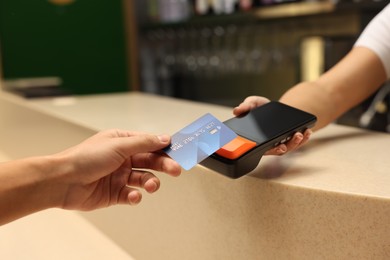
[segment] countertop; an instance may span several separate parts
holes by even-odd
[[[263,157],[262,164],[264,170],[254,172],[251,177],[273,178],[275,182],[307,188],[354,194],[390,198],[390,176],[389,157],[385,150],[390,144],[390,136],[386,134],[375,133],[338,125],[332,125],[314,135],[309,144],[300,151],[283,157]],[[98,130],[109,128],[119,128],[156,133],[164,133],[173,134],[192,121],[209,112],[222,121],[233,117],[231,108],[157,96],[136,93],[118,94],[63,98],[33,100],[33,104],[57,117]],[[334,171],[334,169],[348,169],[348,171]],[[279,168],[274,168],[276,164]]]
[[[61,211],[57,209],[50,209],[32,215],[0,227],[0,251],[1,259],[35,259],[43,260],[56,259],[60,260],[77,259],[106,259],[129,260],[133,259],[128,252],[123,249],[95,226],[78,214],[73,212]]]
[[[161,189],[154,195],[145,194],[143,202],[136,207],[114,207],[80,215],[136,259],[388,259],[390,255],[390,189],[390,162],[387,149],[390,145],[390,135],[337,125],[331,125],[316,133],[304,148],[284,156],[269,156],[262,158],[258,167],[249,175],[233,180],[200,166],[196,167],[176,178],[158,174],[162,181]],[[147,132],[172,134],[202,115],[209,112],[222,121],[233,116],[230,108],[138,93],[120,93],[116,94],[84,96],[67,98],[37,99],[26,101],[6,95],[0,108],[0,130],[9,137],[0,139],[0,147],[5,156],[13,159],[38,153],[48,153],[57,151],[77,142],[99,130],[110,128],[122,128]],[[14,138],[22,138],[27,145],[26,149],[19,149],[8,140]],[[15,113],[26,119],[20,121],[7,117],[8,113]],[[33,129],[28,131],[8,131],[8,127],[15,130],[18,126]],[[37,127],[36,121],[45,122],[41,127]],[[40,136],[45,138],[30,138]]]

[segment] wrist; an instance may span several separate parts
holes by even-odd
[[[66,185],[66,170],[67,166],[65,162],[61,157],[52,155],[48,156],[42,156],[29,158],[25,159],[30,170],[31,176],[30,182],[25,183],[25,188],[34,193],[32,198],[32,202],[41,207],[37,210],[41,210],[49,208],[61,207],[68,185]]]
[[[68,191],[70,181],[69,178],[71,170],[71,166],[63,156],[53,155],[49,156],[45,156],[41,158],[41,162],[40,167],[42,167],[41,171],[44,175],[42,181],[43,189],[45,194],[50,197],[47,201],[47,206],[51,208],[55,207],[61,209],[65,198]]]

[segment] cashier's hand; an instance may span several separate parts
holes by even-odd
[[[299,132],[295,133],[292,139],[284,144],[279,145],[273,148],[266,152],[266,155],[282,155],[290,151],[296,150],[307,142],[312,134],[312,130],[307,129],[303,134]],[[233,115],[237,116],[241,115],[255,108],[265,104],[269,102],[270,100],[264,97],[258,96],[249,96],[239,105],[233,109]]]
[[[180,175],[181,169],[179,165],[160,151],[160,150],[170,144],[170,136],[164,135],[158,136],[118,130],[109,130],[98,133],[78,145],[56,155],[55,156],[65,163],[62,169],[65,173],[66,192],[61,207],[65,209],[87,210],[91,210],[118,204],[127,204],[134,205],[140,203],[142,196],[139,188],[146,190],[149,194],[159,190],[160,181],[149,169],[164,172],[172,176],[176,176]]]

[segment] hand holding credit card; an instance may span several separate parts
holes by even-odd
[[[196,120],[173,135],[170,146],[164,149],[166,153],[183,167],[183,169],[188,170],[215,152],[223,146],[237,137],[237,134],[209,113]]]

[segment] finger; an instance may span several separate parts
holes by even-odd
[[[264,155],[281,155],[285,154],[288,150],[286,145],[285,144],[281,144],[267,151]]]
[[[128,200],[127,200],[130,205],[136,205],[140,203],[142,199],[142,195],[139,191],[134,189],[132,191],[131,189],[130,187],[130,189],[131,191],[128,194]]]
[[[147,133],[132,131],[123,130],[119,129],[110,129],[106,130],[103,130],[90,137],[83,142],[95,142],[102,139],[110,138],[129,137],[148,134]]]
[[[119,198],[117,203],[120,204],[125,204],[136,205],[140,203],[142,199],[142,195],[140,191],[134,188],[128,186],[124,186],[120,193]]]
[[[101,131],[95,135],[98,135],[106,137],[128,137],[148,134],[145,132],[135,131],[131,131],[119,129],[109,129]]]
[[[147,192],[152,193],[158,190],[160,186],[160,181],[155,175],[150,172],[145,171],[133,170],[129,177],[127,185],[134,187],[142,188],[146,190]]]
[[[293,137],[286,143],[287,149],[288,151],[292,151],[296,149],[300,146],[303,139],[303,134],[299,132],[298,132],[293,135]]]
[[[245,103],[241,103],[241,104],[233,109],[233,114],[236,116],[238,116],[247,112],[250,111],[251,107],[250,109],[250,104]]]
[[[166,155],[157,153],[140,153],[142,154],[137,154],[132,157],[132,166],[135,168],[141,168],[150,169],[166,173],[172,176],[179,176],[181,173],[181,168],[179,164],[175,161]]]
[[[267,98],[260,96],[250,96],[246,98],[243,103],[245,103],[250,104],[252,108],[263,105],[266,103],[268,103],[270,100]]]
[[[282,155],[288,152],[293,151],[299,148],[305,144],[309,139],[312,133],[312,130],[308,129],[306,130],[305,130],[304,134],[298,132],[294,134],[291,140],[284,144],[279,145],[269,150],[264,154],[266,155]]]
[[[237,116],[249,111],[257,107],[269,102],[270,100],[264,97],[258,96],[250,96],[246,98],[240,105],[233,109],[233,114]]]
[[[311,136],[312,132],[313,133],[311,129],[307,129],[307,131],[306,129],[303,135],[303,140],[301,142],[300,146],[302,146],[306,144],[309,140]]]

